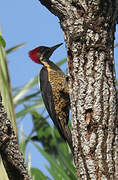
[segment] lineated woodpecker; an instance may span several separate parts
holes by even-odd
[[[55,64],[51,61],[49,59],[52,54],[58,47],[62,45],[62,43],[60,44],[58,44],[52,47],[48,47],[42,46],[36,48],[30,51],[29,52],[29,57],[35,62],[43,65],[43,68],[41,69],[39,77],[40,81],[40,87],[43,100],[47,110],[54,124],[57,128],[60,134],[63,138],[68,143],[70,148],[73,154],[72,139],[72,137],[71,132],[68,125],[69,116],[69,112],[70,102],[69,93],[68,84],[66,80],[66,76],[62,70]]]

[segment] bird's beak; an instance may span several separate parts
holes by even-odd
[[[51,54],[60,46],[64,43],[59,43],[61,44],[58,44],[54,46],[53,46],[49,49],[51,49]]]

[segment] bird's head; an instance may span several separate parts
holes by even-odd
[[[30,51],[29,52],[29,57],[35,62],[39,64],[43,64],[43,61],[46,61],[44,62],[48,61],[53,52],[60,46],[64,43],[61,43],[56,45],[52,47],[50,47],[40,46]]]

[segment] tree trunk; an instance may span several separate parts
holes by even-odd
[[[3,163],[2,168],[4,164],[4,166],[8,176],[9,180],[31,180],[30,175],[29,177],[28,172],[25,165],[23,156],[19,148],[19,147],[15,133],[11,124],[11,122],[8,118],[7,114],[3,105],[2,104],[2,98],[0,93],[0,155]],[[0,175],[0,180],[3,180],[4,178],[1,173]],[[5,178],[6,180],[6,177]]]
[[[54,14],[59,17],[61,26],[63,30],[66,43],[68,59],[68,64],[70,79],[69,87],[70,87],[71,110],[72,120],[72,131],[74,151],[74,159],[78,177],[78,179],[88,180],[89,179],[106,179],[118,179],[118,141],[117,118],[117,107],[116,84],[114,68],[114,38],[115,28],[118,12],[118,0],[88,0],[40,0],[40,2],[48,8]]]

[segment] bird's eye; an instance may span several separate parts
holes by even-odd
[[[46,50],[45,54],[48,55],[50,54],[50,49],[49,48],[47,49]]]
[[[43,59],[48,59],[50,57],[51,53],[49,48],[44,48],[46,49],[42,49],[41,56],[42,54]]]
[[[40,50],[40,53],[43,53],[44,49],[43,46]]]

